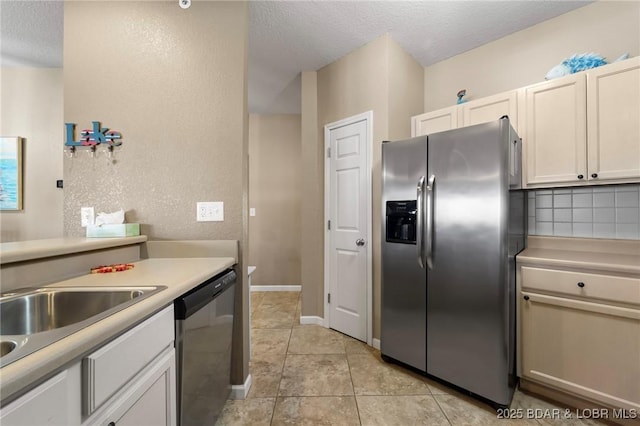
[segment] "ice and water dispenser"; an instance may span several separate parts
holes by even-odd
[[[406,201],[387,201],[386,206],[386,241],[395,243],[416,244],[416,220],[417,204],[416,200],[408,200]]]

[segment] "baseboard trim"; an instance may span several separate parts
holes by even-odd
[[[324,318],[317,316],[301,316],[300,319],[300,324],[303,325],[310,325],[308,324],[315,325],[324,326]]]
[[[249,373],[243,385],[232,385],[231,390],[230,399],[242,400],[246,399],[252,384],[252,377]]]
[[[372,346],[376,349],[380,350],[380,339],[373,338],[372,342]]]
[[[301,292],[301,285],[253,285],[249,288],[251,292],[270,291],[294,291]]]

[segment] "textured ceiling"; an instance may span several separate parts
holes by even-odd
[[[0,0],[0,57],[2,66],[62,67],[63,29],[63,5],[61,1],[32,1]]]
[[[387,32],[423,65],[427,66],[587,4],[590,1],[560,1],[540,0],[518,1],[458,1],[250,1],[249,6],[249,110],[254,113],[300,113],[300,71],[317,70]],[[31,66],[62,67],[63,11],[62,1],[16,0],[0,0],[1,62],[3,66]],[[176,0],[176,14],[181,12]]]

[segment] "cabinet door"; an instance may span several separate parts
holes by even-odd
[[[527,378],[616,407],[631,409],[640,409],[640,310],[612,306],[532,293],[522,292],[522,296],[529,300],[521,300],[521,315],[522,375]]]
[[[517,92],[511,91],[468,102],[461,105],[462,111],[462,126],[466,126],[484,123],[494,121],[499,119],[505,115],[509,116],[511,124],[517,132],[518,123]]]
[[[640,178],[640,58],[633,58],[625,61],[587,71],[587,96],[588,152],[589,179],[597,180],[612,179]]]
[[[527,185],[586,181],[586,79],[584,74],[577,74],[526,88],[526,117]]]
[[[431,112],[412,117],[412,137],[426,135],[439,132],[453,129],[458,127],[458,117],[459,109],[457,105],[452,107],[446,108]]]
[[[115,423],[119,426],[138,426],[146,424],[159,426],[160,425],[168,426],[173,424],[165,409],[167,400],[168,390],[166,384],[166,375],[163,375],[154,382],[146,391]]]

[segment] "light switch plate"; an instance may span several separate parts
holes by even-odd
[[[201,222],[204,221],[224,221],[224,206],[223,202],[197,202],[197,221]]]
[[[95,215],[94,208],[92,207],[82,207],[81,210],[81,225],[82,227],[86,227],[89,225],[93,225],[95,222]]]
[[[254,208],[250,208],[250,216],[252,217],[256,216],[256,209]]]

